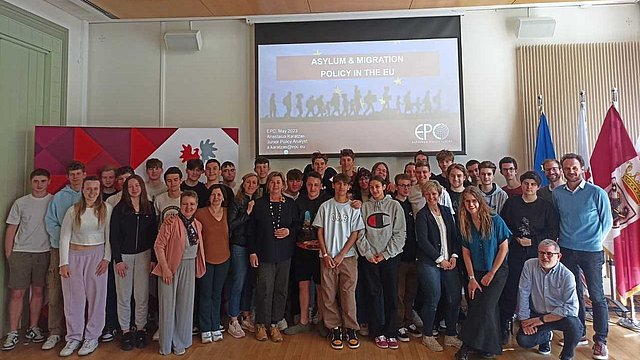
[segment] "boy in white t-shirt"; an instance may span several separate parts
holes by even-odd
[[[335,191],[335,197],[321,205],[313,222],[313,226],[318,228],[318,237],[320,246],[321,266],[321,291],[323,307],[322,312],[325,325],[331,332],[331,346],[335,349],[343,349],[343,333],[342,326],[344,325],[348,347],[355,349],[359,347],[359,342],[355,331],[359,329],[357,319],[355,293],[358,275],[357,268],[357,254],[354,247],[359,231],[365,228],[359,209],[353,208],[347,196],[350,186],[350,177],[343,173],[333,177],[333,187]],[[336,295],[340,294],[340,309],[338,305]]]
[[[5,255],[8,261],[9,269],[9,282],[10,294],[8,304],[9,324],[10,330],[3,344],[2,350],[12,350],[18,342],[18,327],[23,308],[23,299],[27,289],[31,289],[29,320],[29,328],[25,335],[28,340],[38,343],[46,340],[38,326],[37,326],[43,301],[47,270],[49,266],[50,254],[50,246],[49,237],[46,231],[44,219],[50,201],[53,196],[47,192],[47,188],[50,183],[50,173],[45,169],[35,169],[30,175],[31,193],[16,200],[13,204],[6,221],[5,244]]]

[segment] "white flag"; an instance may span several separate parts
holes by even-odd
[[[582,156],[585,162],[584,170],[585,172],[585,178],[587,181],[591,181],[591,171],[589,150],[588,141],[588,136],[586,120],[586,103],[581,101],[578,116],[578,125],[577,142],[578,146],[577,149],[577,153]]]

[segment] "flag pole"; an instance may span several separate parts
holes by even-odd
[[[623,317],[619,319],[618,324],[623,327],[636,331],[640,330],[640,323],[636,317],[636,313],[635,306],[633,298],[634,294],[629,297],[630,305],[630,318]],[[611,92],[611,103],[617,111],[618,110],[619,100],[619,95],[617,87],[612,87]],[[612,289],[612,298],[615,299],[613,283],[613,277],[611,277]],[[610,260],[610,262],[613,263],[613,259]]]
[[[543,112],[544,107],[543,109],[544,98],[542,94],[538,94],[540,95],[537,95],[537,99],[538,115],[540,116],[541,112],[542,114]]]

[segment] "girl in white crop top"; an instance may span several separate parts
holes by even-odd
[[[61,277],[67,328],[66,345],[60,356],[67,356],[82,345],[79,351],[79,355],[88,355],[97,348],[98,340],[105,322],[105,313],[107,285],[107,271],[111,257],[109,238],[109,225],[112,207],[102,201],[100,180],[95,177],[87,177],[83,183],[81,199],[66,212],[61,228],[60,245],[60,266],[59,270]],[[89,309],[85,320],[85,308]]]

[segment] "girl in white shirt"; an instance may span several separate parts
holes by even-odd
[[[78,355],[87,355],[91,353],[97,348],[98,340],[104,326],[105,318],[107,283],[107,271],[111,256],[109,241],[109,225],[112,207],[103,202],[101,195],[101,185],[98,177],[87,177],[83,183],[81,200],[66,212],[61,228],[60,243],[60,265],[59,270],[62,280],[62,288],[67,331],[66,344],[59,356],[69,356],[80,347]],[[87,318],[85,322],[85,302],[87,306]]]

